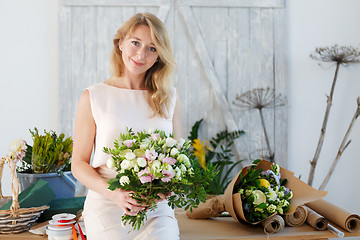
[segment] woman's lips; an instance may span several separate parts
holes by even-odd
[[[134,61],[136,60],[131,59],[133,63],[137,66],[141,66],[145,65],[145,63],[141,63]]]

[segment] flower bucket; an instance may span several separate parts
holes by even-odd
[[[32,173],[25,173],[17,172],[17,176],[19,180],[20,190],[21,192],[39,179],[41,179],[48,182],[50,186],[56,195],[55,199],[66,198],[71,198],[75,196],[76,180],[72,175],[71,171],[66,171],[61,174],[55,173],[42,173],[38,174]]]
[[[282,177],[288,180],[287,186],[293,193],[293,197],[291,200],[290,207],[288,211],[283,214],[291,214],[295,211],[297,207],[306,203],[318,200],[324,197],[328,193],[325,191],[320,191],[313,188],[296,177],[295,178],[294,173],[286,169],[280,167],[280,173]],[[236,175],[228,186],[225,192],[224,196],[224,200],[225,208],[233,218],[239,222],[241,221],[246,223],[255,224],[260,222],[252,223],[246,220],[243,210],[241,197],[240,193],[234,192],[234,188],[236,184],[240,181],[239,176],[244,176],[247,172],[247,167],[245,167]],[[272,163],[265,160],[261,160],[257,165],[256,169],[260,168],[264,171],[271,169]],[[267,218],[263,220],[262,221],[266,220]]]

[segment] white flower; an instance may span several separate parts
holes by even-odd
[[[15,161],[21,161],[24,156],[25,158],[27,146],[26,145],[26,141],[21,139],[14,139],[10,145],[9,149],[9,153],[8,155],[9,157],[12,156],[14,157]]]
[[[150,151],[149,149],[145,151],[145,157],[149,160],[151,161],[156,159],[158,157],[158,153],[154,150],[156,149],[151,149]]]
[[[275,191],[273,189],[269,188],[268,196],[270,201],[275,201],[277,199],[277,195]]]
[[[145,158],[140,157],[137,159],[137,163],[139,167],[145,167],[147,164],[147,162]]]
[[[148,147],[151,141],[150,139],[144,139],[140,144],[140,149],[146,150]]]
[[[135,165],[133,169],[135,172],[139,172],[139,170],[140,170],[138,165]]]
[[[184,144],[185,142],[186,141],[182,138],[181,137],[178,141],[177,145],[177,149],[180,150]]]
[[[179,152],[177,148],[172,148],[170,152],[170,155],[174,157],[175,157],[175,154],[176,156]]]
[[[178,142],[174,139],[170,137],[169,136],[166,140],[166,145],[171,148],[172,147]]]
[[[178,168],[180,167],[176,167],[175,170],[175,179],[180,180],[181,180],[181,174],[182,174],[180,169]]]
[[[132,165],[130,161],[125,159],[125,160],[122,161],[120,167],[121,165],[121,169],[124,170],[129,169],[131,166]]]
[[[166,155],[162,153],[160,153],[158,157],[158,160],[161,161],[165,158]]]
[[[274,213],[276,210],[276,206],[272,204],[270,204],[267,209],[270,213]]]
[[[191,165],[188,157],[184,154],[180,154],[177,158],[178,161],[184,164],[185,164],[186,167],[190,167]]]
[[[124,186],[125,184],[129,184],[130,182],[130,180],[128,176],[122,176],[119,181],[120,183],[120,185]]]
[[[161,162],[157,160],[155,160],[154,162],[153,160],[152,166],[151,166],[154,171],[157,170],[159,170],[161,166]]]
[[[192,176],[193,176],[194,172],[193,173],[193,168],[191,166],[188,170],[189,175]]]
[[[131,139],[133,140],[127,140],[123,141],[123,143],[126,147],[131,148],[136,141],[136,139]]]
[[[186,173],[187,169],[184,165],[185,164],[181,164],[180,167],[181,172]]]
[[[111,158],[109,158],[106,163],[106,164],[109,169],[113,169],[115,167],[115,163],[113,159]]]
[[[136,158],[136,157],[135,153],[131,152],[129,152],[125,154],[125,158],[128,160],[132,160]]]

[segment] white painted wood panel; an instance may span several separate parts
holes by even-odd
[[[258,112],[238,108],[233,103],[237,94],[241,94],[254,88],[269,87],[286,96],[286,35],[284,30],[285,12],[284,0],[227,0],[217,1],[195,0],[152,0],[148,1],[112,0],[107,1],[93,0],[63,0],[60,15],[60,106],[61,130],[72,135],[77,102],[84,88],[92,84],[106,80],[110,75],[109,61],[112,48],[112,39],[120,25],[134,13],[148,11],[158,15],[165,23],[172,41],[177,67],[174,77],[174,81],[180,96],[182,104],[183,135],[187,137],[191,127],[200,117],[205,119],[199,135],[203,140],[208,139],[226,128],[230,130],[242,129],[247,133],[236,143],[237,157],[242,158],[257,158],[256,151],[266,146]],[[277,160],[285,167],[287,155],[287,108],[263,110],[272,148],[276,153]]]

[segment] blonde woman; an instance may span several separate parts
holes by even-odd
[[[158,203],[158,209],[148,213],[148,219],[139,231],[131,231],[131,225],[122,225],[121,218],[123,214],[134,215],[145,207],[140,205],[130,196],[130,192],[119,189],[112,191],[107,190],[107,180],[115,176],[115,171],[108,168],[105,163],[109,157],[102,151],[103,147],[113,147],[113,142],[127,127],[132,128],[135,132],[150,128],[163,130],[168,134],[174,132],[175,138],[179,138],[181,133],[181,114],[179,100],[175,91],[171,84],[171,76],[175,64],[168,35],[163,23],[155,16],[149,13],[136,14],[122,25],[115,36],[111,63],[113,74],[111,78],[105,81],[89,87],[84,91],[79,101],[75,125],[74,146],[72,161],[72,171],[74,176],[89,189],[84,208],[85,226],[88,240],[127,239],[179,239],[179,232],[177,222],[172,209],[168,206],[164,196]],[[93,160],[90,164],[90,158],[94,148]]]

